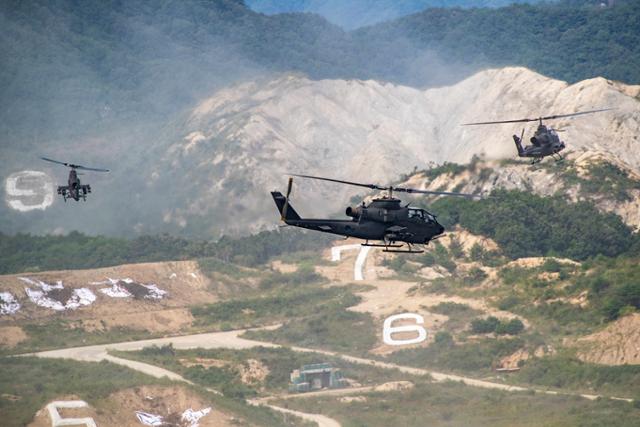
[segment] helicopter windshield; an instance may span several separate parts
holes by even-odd
[[[425,222],[431,222],[435,221],[435,218],[431,214],[427,212],[422,209],[418,209],[410,208],[408,211],[408,217],[410,218],[414,218],[419,219]]]

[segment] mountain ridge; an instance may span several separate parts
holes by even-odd
[[[153,145],[138,144],[128,149],[131,154],[124,159],[101,158],[100,163],[125,162],[112,176],[93,178],[98,191],[89,203],[76,206],[74,226],[80,231],[103,234],[117,228],[117,235],[136,235],[168,231],[182,235],[244,234],[275,226],[278,215],[268,192],[284,188],[287,174],[298,172],[363,182],[392,183],[411,170],[421,170],[445,162],[466,163],[483,154],[487,160],[516,157],[511,135],[522,132],[519,124],[464,128],[461,123],[483,120],[506,119],[565,113],[614,106],[618,109],[589,116],[563,119],[550,124],[567,128],[560,136],[577,155],[586,151],[608,152],[636,169],[640,168],[640,152],[636,149],[640,132],[639,88],[603,79],[592,79],[572,85],[540,75],[521,67],[485,70],[453,86],[421,90],[391,83],[371,80],[312,80],[300,74],[253,80],[221,89],[164,125]],[[351,188],[296,179],[292,201],[303,215],[326,215],[341,211],[357,191]],[[44,214],[4,215],[1,229],[66,232],[59,219],[68,217],[61,203],[56,203]],[[110,214],[116,206],[127,206],[116,219]],[[19,221],[40,216],[25,230]],[[95,146],[102,149],[106,143],[96,139]],[[61,170],[45,167],[57,176]],[[50,152],[50,157],[61,157],[59,152]],[[527,126],[527,138],[533,129]]]
[[[255,225],[257,217],[251,212],[262,211],[265,219],[272,217],[268,192],[284,186],[287,173],[301,172],[363,182],[390,183],[398,179],[399,174],[447,161],[465,163],[480,154],[489,159],[515,158],[515,149],[509,135],[520,132],[520,124],[471,128],[460,126],[462,122],[536,116],[540,114],[559,114],[615,105],[619,109],[590,117],[558,120],[551,124],[563,126],[571,124],[561,136],[577,155],[590,151],[609,152],[635,171],[640,169],[640,155],[637,151],[640,112],[636,95],[640,87],[627,86],[601,79],[594,79],[572,85],[545,77],[521,67],[482,71],[454,86],[422,91],[389,83],[355,80],[310,80],[303,76],[287,75],[265,82],[252,82],[224,89],[195,107],[169,140],[163,162],[152,171],[153,181],[169,173],[168,181],[157,181],[160,187],[183,176],[190,183],[200,182],[205,174],[213,185],[195,193],[203,195],[173,204],[188,207],[175,209],[167,218],[180,217],[183,227],[185,214],[207,211],[220,196],[235,199],[241,204],[236,214]],[[326,215],[340,209],[358,190],[296,179],[293,202],[309,215]],[[174,177],[169,170],[180,170]]]

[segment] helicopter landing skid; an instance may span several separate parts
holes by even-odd
[[[397,249],[395,248],[402,248],[406,246],[402,244],[386,243],[369,243],[368,241],[365,243],[361,243],[361,246],[372,247],[377,247],[384,248],[382,252],[393,253],[423,253],[425,250],[417,250],[413,248],[411,244],[407,243],[407,249],[403,250]]]
[[[403,247],[403,245],[391,244],[378,244],[366,243],[362,243],[361,246],[372,247],[394,248],[398,248]]]
[[[388,253],[400,253],[415,254],[424,253],[424,250],[417,250],[413,249],[401,250],[388,249],[384,249],[383,252]]]

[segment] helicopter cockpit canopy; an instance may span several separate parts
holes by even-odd
[[[411,218],[415,218],[423,221],[429,223],[435,222],[435,218],[433,215],[426,211],[422,209],[414,208],[409,208],[408,211],[408,218],[413,219]]]

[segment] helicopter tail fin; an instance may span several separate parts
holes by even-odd
[[[513,137],[518,153],[519,156],[522,156],[524,154],[524,150],[522,144],[522,140],[524,133],[524,128],[523,131],[520,137],[516,136],[518,135],[513,135]]]
[[[288,200],[282,193],[275,191],[277,192],[270,192],[278,209],[282,216],[282,220],[286,222],[288,220],[300,220],[301,218],[288,201]]]

